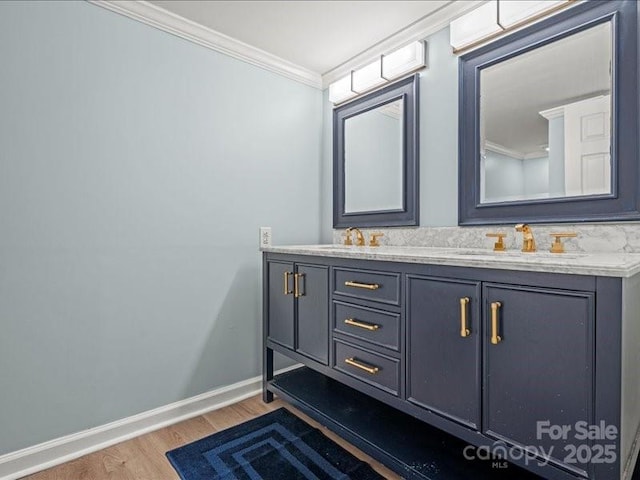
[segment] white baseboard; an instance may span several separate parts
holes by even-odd
[[[0,456],[0,480],[14,480],[69,461],[132,438],[235,403],[260,393],[262,385],[262,377],[255,377],[221,388],[100,426],[69,435]],[[282,373],[300,367],[299,363],[281,370],[275,373]]]

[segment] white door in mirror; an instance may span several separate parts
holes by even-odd
[[[611,192],[611,174],[610,131],[611,119],[610,115],[611,95],[604,95],[587,99],[564,106],[565,152],[565,181],[566,195],[572,196],[577,195],[606,194]]]
[[[266,248],[271,246],[272,244],[272,232],[271,227],[260,227],[260,235],[259,240],[260,248]]]

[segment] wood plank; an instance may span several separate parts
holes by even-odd
[[[165,452],[252,419],[279,408],[284,407],[310,424],[319,429],[327,436],[357,457],[368,463],[385,478],[391,480],[400,480],[400,477],[292,406],[280,399],[268,404],[262,402],[261,396],[256,396],[246,400],[158,430],[87,455],[63,464],[26,477],[26,480],[177,480],[179,477],[166,458]]]

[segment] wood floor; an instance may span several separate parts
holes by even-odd
[[[288,404],[278,399],[269,404],[264,404],[258,395],[241,402],[150,433],[82,457],[78,459],[24,478],[31,480],[173,480],[180,478],[165,457],[165,452],[256,417],[283,406],[312,425],[322,430],[324,434],[361,459],[369,463],[379,474],[388,479],[398,480],[401,478],[342,439]]]

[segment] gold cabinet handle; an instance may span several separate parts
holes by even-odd
[[[496,345],[503,339],[498,334],[498,311],[502,305],[501,302],[491,302],[491,324],[492,322],[491,329],[492,327],[491,344]]]
[[[464,338],[470,336],[470,331],[467,327],[467,315],[468,305],[470,301],[469,297],[460,298],[460,319],[461,323],[460,336]]]
[[[346,358],[344,362],[352,366],[365,371],[368,373],[373,375],[379,372],[379,368],[377,367],[365,365],[357,361],[352,357],[350,358]]]
[[[381,287],[377,284],[366,284],[353,281],[345,281],[345,286],[350,287],[366,289],[371,290],[376,290],[380,288]]]
[[[370,324],[362,322],[357,321],[353,318],[349,318],[344,320],[345,324],[365,329],[371,331],[379,330],[380,326],[376,324]]]
[[[298,273],[294,274],[294,297],[297,298],[304,296],[304,293],[300,291],[299,281],[301,277],[304,277],[304,274],[301,274]]]
[[[290,272],[285,271],[284,274],[284,295],[292,294],[293,292],[293,290],[289,290],[289,276],[293,274]]]

